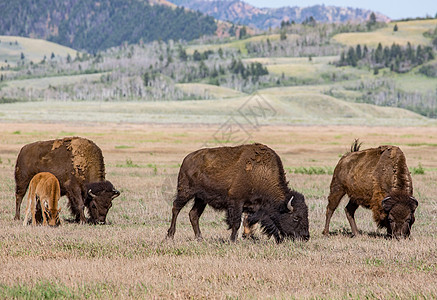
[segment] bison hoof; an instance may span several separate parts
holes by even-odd
[[[323,235],[328,236],[329,235],[329,231],[324,230],[322,233]]]

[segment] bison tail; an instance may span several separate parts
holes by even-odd
[[[355,139],[351,146],[350,152],[357,152],[359,151],[362,144],[362,143],[359,142],[359,139]]]

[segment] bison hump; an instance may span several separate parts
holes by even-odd
[[[71,139],[63,141],[67,142],[66,147],[68,151],[71,151],[72,162],[74,170],[76,176],[82,180],[90,181],[94,181],[103,180],[105,177],[105,172],[103,160],[103,156],[100,148],[91,141],[86,139],[76,137]]]

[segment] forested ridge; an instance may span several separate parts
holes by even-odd
[[[127,43],[149,42],[155,40],[192,40],[204,35],[210,35],[215,33],[217,26],[213,17],[207,16],[199,12],[189,11],[182,8],[173,8],[161,5],[150,5],[147,1],[135,0],[104,0],[98,1],[76,0],[15,0],[0,2],[0,35],[14,35],[45,39],[80,50],[85,50],[89,52],[94,52]]]

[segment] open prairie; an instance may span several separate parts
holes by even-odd
[[[196,242],[188,217],[189,205],[180,213],[174,242],[165,240],[171,213],[171,201],[175,191],[178,168],[184,156],[204,145],[220,145],[217,135],[221,129],[220,125],[101,123],[47,123],[11,121],[0,123],[0,281],[0,298],[65,298],[69,299],[124,298],[226,298],[234,299],[261,298],[363,298],[377,299],[400,298],[437,298],[437,201],[437,127],[285,126],[260,126],[249,132],[251,141],[261,142],[276,150],[282,159],[290,186],[304,194],[309,208],[311,239],[307,242],[287,241],[279,245],[260,234],[258,241],[240,240],[235,245],[228,242],[229,235],[223,213],[207,208],[200,221],[204,242]],[[64,221],[60,228],[23,227],[21,222],[13,221],[15,203],[13,171],[16,157],[21,147],[30,142],[74,135],[82,136],[93,140],[102,148],[105,159],[107,176],[121,192],[108,215],[109,226],[76,225]],[[346,202],[344,198],[331,221],[331,236],[322,236],[331,173],[341,155],[346,152],[354,138],[360,138],[364,148],[385,144],[399,145],[403,150],[412,173],[416,197],[419,203],[410,240],[385,240],[383,231],[377,229],[368,210],[359,208],[355,218],[362,235],[350,238],[350,228],[343,211]],[[60,203],[63,218],[69,218],[65,196]]]
[[[333,37],[334,40],[338,42],[349,46],[358,44],[359,43],[374,47],[375,47],[380,43],[384,46],[390,46],[394,43],[407,46],[408,42],[415,45],[427,45],[431,42],[423,36],[424,32],[434,29],[437,24],[437,19],[432,19],[430,20],[419,20],[400,22],[395,22],[389,23],[387,27],[379,29],[374,32],[354,33],[341,33]],[[392,31],[396,23],[399,28],[397,32]]]
[[[16,64],[20,59],[20,54],[23,53],[27,59],[33,62],[39,62],[45,58],[49,59],[52,53],[56,56],[64,58],[68,55],[74,57],[77,51],[73,49],[51,42],[45,40],[28,38],[25,37],[0,35],[0,59],[3,63],[5,61]]]

